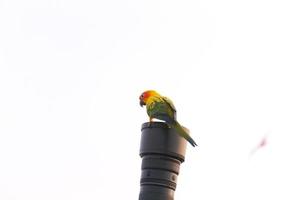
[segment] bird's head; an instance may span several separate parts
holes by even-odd
[[[145,104],[146,106],[147,100],[148,102],[149,97],[156,95],[158,95],[158,93],[156,91],[152,90],[148,90],[144,92],[140,95],[139,99],[140,101],[140,105],[142,108]]]

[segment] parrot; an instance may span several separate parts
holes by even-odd
[[[173,103],[169,98],[162,96],[157,92],[153,90],[147,90],[142,93],[139,98],[141,107],[146,106],[146,110],[149,117],[149,119],[150,125],[154,118],[167,122],[165,123],[171,128],[175,129],[176,132],[190,143],[193,147],[197,146],[196,142],[193,140],[189,134],[189,130],[182,126],[181,126],[177,120],[176,111],[176,109]]]

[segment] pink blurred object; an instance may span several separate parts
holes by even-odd
[[[267,144],[267,136],[264,136],[261,140],[259,144],[255,147],[253,149],[250,153],[250,157],[251,156],[255,153],[261,148],[265,147]]]
[[[266,146],[267,142],[267,138],[265,136],[261,141],[259,145],[258,144],[258,148],[260,148]]]

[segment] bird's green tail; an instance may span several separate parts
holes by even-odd
[[[175,129],[178,133],[181,136],[187,140],[193,147],[197,146],[196,142],[193,140],[189,134],[189,133],[188,129],[182,126],[176,121],[175,120],[174,124],[171,125],[171,127]]]

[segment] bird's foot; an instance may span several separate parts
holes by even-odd
[[[148,128],[151,128],[152,127],[153,117],[150,117],[149,119]]]
[[[147,127],[150,128],[152,127],[152,122],[151,121],[149,122]]]

